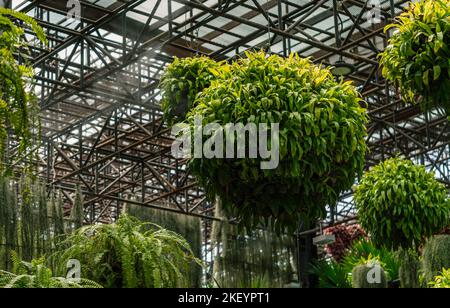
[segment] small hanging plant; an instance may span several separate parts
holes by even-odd
[[[228,216],[239,218],[242,226],[251,228],[262,223],[273,226],[277,232],[288,228],[296,229],[300,220],[308,222],[326,216],[326,204],[334,205],[340,193],[344,190],[349,189],[354,182],[355,176],[362,173],[365,160],[366,146],[365,141],[367,116],[364,108],[360,106],[361,98],[350,83],[336,81],[329,70],[316,66],[310,61],[293,54],[287,59],[276,55],[268,56],[264,52],[247,53],[247,58],[232,63],[230,75],[226,79],[212,81],[211,86],[203,91],[196,101],[196,106],[188,115],[188,121],[194,131],[196,119],[202,117],[203,128],[210,124],[223,128],[230,124],[254,125],[267,124],[268,151],[275,149],[277,138],[279,142],[278,152],[272,158],[280,163],[274,168],[262,168],[262,163],[269,161],[260,155],[250,158],[251,144],[247,141],[245,158],[240,158],[236,152],[232,159],[226,156],[227,143],[231,142],[230,148],[238,149],[238,139],[249,134],[216,129],[212,131],[211,136],[224,133],[223,144],[216,144],[214,151],[222,152],[224,158],[193,158],[190,162],[190,169],[212,198],[218,196],[222,199],[224,210]],[[279,137],[270,138],[274,130],[272,125],[279,124]]]
[[[443,107],[450,116],[450,0],[422,0],[411,4],[407,10],[397,18],[396,23],[386,26],[385,32],[393,28],[395,31],[389,41],[389,45],[381,55],[381,64],[383,68],[383,75],[389,80],[398,84],[404,100],[414,103],[419,100],[426,109],[436,106]]]
[[[447,188],[435,179],[433,174],[426,171],[424,166],[414,165],[411,161],[398,158],[391,158],[374,167],[363,176],[360,185],[356,187],[354,196],[358,212],[359,221],[364,230],[370,235],[372,241],[375,245],[394,249],[403,248],[416,248],[428,237],[439,231],[448,224],[450,217],[450,202],[447,197]]]
[[[25,27],[29,27],[36,35],[37,40],[42,43],[46,43],[45,34],[34,19],[24,14],[10,10],[11,9],[0,8],[0,169],[5,169],[5,163],[11,163],[8,159],[6,152],[8,135],[18,142],[17,153],[14,153],[15,160],[32,154],[33,141],[41,139],[33,137],[40,134],[39,109],[38,103],[31,90],[31,85],[33,74],[33,70],[31,66],[25,63],[21,65],[15,56],[19,54],[19,58],[23,58],[23,52],[29,45],[25,37]]]
[[[161,79],[160,86],[163,92],[162,103],[162,108],[165,120],[171,125],[178,122],[182,122],[185,118],[187,112],[193,108],[195,100],[198,94],[210,85],[212,81],[218,78],[227,71],[227,65],[224,63],[219,63],[205,56],[190,58],[175,58],[174,62],[167,67]]]

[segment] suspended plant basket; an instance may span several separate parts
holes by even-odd
[[[413,103],[419,102],[425,110],[438,106],[444,109],[450,116],[450,0],[423,0],[410,4],[406,11],[397,18],[396,22],[387,26],[385,31],[394,29],[393,35],[389,40],[389,44],[385,50],[380,56],[380,62],[383,68],[383,74],[386,78],[399,86],[402,97],[405,101]]]
[[[262,52],[246,53],[247,58],[240,59],[231,65],[231,72],[227,78],[213,81],[198,97],[195,108],[188,113],[187,120],[193,129],[197,117],[203,117],[203,127],[209,124],[224,126],[231,124],[267,124],[268,150],[274,152],[273,159],[279,159],[279,165],[262,169],[262,164],[270,159],[262,159],[260,154],[251,159],[248,151],[250,143],[246,144],[246,158],[240,158],[236,155],[231,158],[193,158],[190,162],[190,168],[212,199],[217,195],[222,199],[224,210],[228,216],[238,217],[242,226],[251,228],[260,224],[270,225],[279,232],[287,227],[296,229],[300,220],[307,222],[326,216],[326,204],[333,205],[342,191],[350,188],[354,182],[355,176],[362,173],[365,160],[366,146],[365,142],[367,117],[365,110],[360,106],[361,98],[350,83],[336,81],[331,72],[293,54],[286,59],[276,55],[269,56]],[[247,136],[245,132],[227,132],[224,128],[223,149],[227,148],[226,143],[231,140],[232,146],[236,150],[238,137]],[[279,151],[275,154],[277,137],[273,126],[279,123]],[[212,132],[211,136],[221,133],[219,129]],[[204,136],[204,144],[209,137]],[[216,150],[221,145],[215,144]]]

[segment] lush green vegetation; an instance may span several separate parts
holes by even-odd
[[[177,234],[150,223],[142,223],[138,220],[123,214],[116,223],[108,225],[97,225],[87,226],[77,230],[59,245],[60,249],[54,256],[59,264],[58,273],[64,273],[67,261],[71,259],[78,259],[82,265],[82,277],[98,282],[105,287],[146,288],[179,287],[187,287],[186,274],[194,260],[200,267],[200,261],[195,258],[188,243],[182,237]]]
[[[29,157],[33,154],[33,142],[40,139],[33,136],[40,133],[40,122],[37,101],[30,90],[31,79],[33,76],[33,71],[31,66],[26,64],[20,64],[17,60],[16,55],[20,54],[22,59],[26,59],[27,55],[22,53],[30,43],[26,39],[24,34],[27,27],[36,34],[36,38],[41,44],[45,44],[46,40],[44,32],[38,25],[35,20],[28,16],[5,8],[0,8],[0,170],[10,166],[22,158]],[[14,157],[8,157],[6,150],[8,137],[18,140],[18,149]],[[14,21],[19,20],[20,24]]]
[[[165,120],[170,124],[183,121],[188,111],[192,109],[195,105],[195,101],[198,94],[206,88],[210,86],[211,82],[226,73],[227,69],[226,63],[219,63],[207,57],[184,58],[183,59],[175,58],[174,62],[168,66],[162,77],[160,86],[163,91],[163,97],[161,102]]]
[[[377,245],[395,249],[404,248],[418,247],[424,239],[441,230],[444,226],[448,225],[450,212],[450,203],[447,197],[447,188],[435,179],[433,174],[426,171],[424,166],[414,165],[411,161],[398,158],[392,158],[381,163],[373,168],[362,177],[360,185],[356,187],[354,196],[358,212],[359,220],[364,230],[368,232],[372,241]]]
[[[450,268],[448,269],[442,269],[442,270],[441,274],[435,277],[433,281],[429,283],[429,286],[433,288],[450,288]]]
[[[261,170],[262,158],[215,159],[195,158],[190,161],[190,169],[213,200],[217,195],[222,199],[224,210],[229,216],[238,217],[242,225],[251,228],[262,223],[273,226],[275,230],[280,231],[287,227],[296,228],[300,219],[310,222],[325,215],[325,206],[336,202],[340,192],[352,186],[355,176],[362,173],[365,160],[366,146],[365,142],[367,117],[356,89],[349,83],[337,82],[328,69],[319,67],[295,54],[286,59],[275,55],[269,56],[261,52],[251,53],[231,65],[231,73],[228,78],[215,80],[199,95],[194,108],[188,115],[188,120],[193,128],[195,116],[203,116],[203,124],[216,123],[224,126],[229,123],[280,124],[279,147],[280,164],[276,169]],[[237,140],[235,132],[224,131],[225,139],[236,145]],[[270,148],[276,145],[268,143]]]
[[[61,277],[54,277],[51,270],[44,265],[44,259],[33,260],[31,263],[22,261],[13,253],[12,258],[14,264],[12,273],[4,271],[0,271],[0,288],[101,288],[101,286],[95,282],[81,278],[77,280]]]
[[[387,26],[386,30],[394,28],[396,30],[389,41],[389,45],[381,55],[381,64],[383,68],[383,73],[389,80],[393,81],[399,85],[404,99],[410,102],[422,101],[423,105],[427,108],[434,106],[441,106],[450,114],[450,0],[421,0],[410,5],[409,9],[398,17],[396,23]],[[422,100],[417,100],[419,95]]]

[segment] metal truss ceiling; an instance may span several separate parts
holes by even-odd
[[[367,103],[370,119],[368,143],[371,150],[367,158],[368,167],[397,153],[401,153],[435,171],[438,178],[448,185],[449,133],[448,122],[440,109],[423,114],[419,108],[404,104],[395,88],[385,82],[378,66],[377,55],[386,45],[387,35],[383,31],[384,26],[403,10],[407,1],[399,0],[382,1],[381,22],[367,26],[367,17],[370,9],[366,0],[169,0],[100,0],[80,1],[82,6],[81,23],[67,18],[66,0],[35,0],[31,1],[13,1],[13,7],[35,17],[47,32],[50,48],[37,47],[32,49],[30,56],[37,72],[36,89],[41,101],[45,145],[42,151],[42,176],[64,192],[69,210],[75,187],[80,184],[85,195],[86,222],[109,222],[115,219],[126,201],[147,206],[203,217],[213,217],[213,209],[186,169],[185,162],[173,159],[169,152],[171,141],[169,132],[162,121],[159,100],[158,80],[165,66],[172,61],[173,56],[184,57],[202,53],[218,60],[233,59],[248,49],[261,48],[284,56],[294,51],[325,65],[330,65],[341,59],[354,65],[357,70],[347,78],[353,80]],[[354,214],[350,191],[343,198],[329,219],[346,219]]]

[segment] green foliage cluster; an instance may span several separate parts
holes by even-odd
[[[368,232],[374,244],[390,248],[397,249],[401,247],[405,248],[418,247],[423,240],[448,225],[450,212],[450,203],[447,197],[447,188],[435,179],[433,174],[426,171],[424,166],[414,165],[411,161],[398,158],[391,158],[374,167],[363,176],[360,183],[356,188],[354,197],[357,207],[359,220],[364,230]]]
[[[391,251],[385,248],[376,248],[371,242],[366,239],[362,239],[362,240],[355,242],[346,253],[341,261],[338,262],[334,260],[321,260],[312,265],[311,272],[319,278],[319,287],[324,288],[352,288],[352,272],[355,267],[374,261],[378,262],[382,267],[385,273],[386,279],[390,281],[398,280],[400,263],[397,253]]]
[[[40,132],[39,107],[36,100],[29,88],[33,74],[32,66],[25,64],[20,64],[16,59],[17,53],[23,58],[27,58],[21,53],[30,44],[25,37],[25,29],[30,28],[36,35],[38,41],[45,45],[46,41],[44,32],[32,18],[22,13],[16,12],[9,9],[0,8],[0,169],[5,169],[5,163],[9,162],[6,152],[8,134],[14,136],[18,142],[18,151],[14,158],[16,160],[25,156],[33,155],[32,147],[34,139],[34,134]],[[14,20],[14,19],[20,21],[20,26]]]
[[[400,264],[397,253],[394,252],[384,247],[380,248],[376,247],[372,242],[364,239],[355,243],[351,248],[348,253],[344,258],[342,262],[342,266],[344,267],[346,272],[350,273],[355,266],[361,264],[362,260],[368,261],[374,259],[378,260],[384,269],[389,280],[395,280],[399,278],[399,272]]]
[[[450,235],[438,235],[428,239],[424,246],[422,260],[422,269],[425,281],[429,282],[433,281],[435,276],[439,274],[443,268],[448,269],[450,268]]]
[[[429,286],[433,288],[450,288],[450,268],[448,269],[443,268],[441,274],[435,277],[433,281],[429,283]]]
[[[165,120],[171,125],[184,120],[187,112],[193,108],[198,94],[206,88],[210,86],[211,82],[219,77],[225,72],[227,67],[226,63],[219,63],[207,57],[202,56],[193,58],[175,58],[174,62],[169,65],[162,76],[160,86],[163,92],[162,102],[162,108]]]
[[[389,44],[381,56],[381,64],[383,68],[383,74],[390,80],[398,83],[402,92],[404,99],[410,102],[417,102],[417,96],[422,96],[425,107],[441,106],[450,114],[450,0],[421,0],[411,4],[407,10],[397,18],[397,22],[386,27],[386,31],[392,28],[396,30],[390,39]]]
[[[352,288],[349,272],[341,264],[334,260],[326,261],[328,260],[320,260],[311,265],[311,273],[315,275],[319,278],[319,288]]]
[[[187,271],[192,262],[201,263],[194,256],[188,243],[179,235],[153,224],[143,223],[136,219],[123,214],[116,223],[108,225],[95,225],[83,227],[67,237],[60,245],[61,249],[54,256],[59,263],[57,272],[63,273],[68,260],[73,259],[79,260],[82,265],[82,277],[96,281],[105,287],[146,288],[183,287],[187,286],[187,279],[182,273]]]
[[[61,277],[53,277],[51,270],[44,265],[44,259],[34,260],[30,263],[26,262],[20,260],[14,252],[12,258],[14,263],[13,272],[0,271],[0,288],[101,288],[101,286],[95,282],[86,279],[74,280]]]
[[[127,213],[131,216],[137,218],[141,221],[156,224],[166,229],[174,232],[182,236],[189,244],[195,257],[200,259],[202,255],[202,247],[203,245],[201,233],[201,218],[190,216],[183,214],[176,213],[145,207],[139,205],[127,204]],[[189,279],[189,287],[197,287],[201,286],[202,268],[196,265],[194,260],[187,273],[182,273]]]
[[[386,273],[379,263],[372,260],[368,262],[370,263],[358,265],[352,269],[352,284],[354,288],[387,288],[388,286]],[[380,282],[373,282],[369,281],[368,277],[373,270],[380,270]]]
[[[366,147],[365,143],[367,116],[360,104],[361,100],[356,90],[349,82],[337,82],[328,69],[316,66],[308,59],[303,59],[294,54],[286,59],[276,55],[269,56],[262,52],[247,53],[247,57],[232,63],[229,78],[212,81],[211,86],[203,91],[196,101],[196,106],[186,118],[193,128],[195,116],[203,116],[203,125],[214,123],[224,126],[229,123],[262,124],[280,123],[279,145],[280,163],[276,169],[261,171],[260,164],[265,159],[257,158],[216,159],[194,158],[190,161],[190,168],[211,197],[220,196],[224,203],[224,210],[229,216],[238,217],[242,225],[251,228],[262,223],[271,224],[277,232],[286,227],[297,228],[300,218],[307,222],[326,215],[325,205],[335,203],[341,191],[350,188],[356,176],[362,173],[365,159]],[[228,134],[224,131],[225,139],[237,144],[236,132]],[[212,131],[212,136],[218,131]]]

